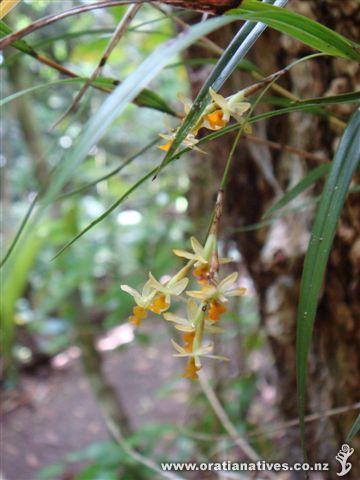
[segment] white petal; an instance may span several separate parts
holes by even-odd
[[[183,278],[183,279],[179,281],[172,286],[170,287],[169,285],[168,289],[169,293],[173,294],[174,295],[179,295],[183,292],[187,285],[189,281],[189,279],[187,278]]]
[[[179,324],[184,325],[188,325],[189,323],[186,319],[179,317],[170,312],[166,313],[163,316],[165,320],[173,322]]]
[[[222,291],[227,291],[227,290],[231,285],[235,283],[238,277],[238,272],[234,272],[228,276],[221,281],[218,286],[218,289]]]
[[[230,297],[235,296],[242,296],[246,294],[246,288],[239,288],[237,289],[231,290],[226,293],[226,295]]]
[[[240,102],[242,103],[237,103],[231,106],[231,110],[230,111],[232,115],[236,117],[237,116],[241,117],[242,115],[250,109],[251,105],[250,103],[246,102]]]
[[[204,254],[204,249],[200,243],[195,237],[191,237],[191,239],[190,239],[193,250],[197,256],[202,257]]]
[[[171,342],[174,347],[180,354],[184,355],[184,354],[186,355],[187,353],[184,348],[183,348],[179,345],[172,339],[171,338]]]
[[[188,296],[202,300],[207,298],[202,291],[187,291],[186,293]]]
[[[149,272],[149,277],[148,284],[155,289],[161,291],[164,289],[164,285],[163,285],[153,276],[151,272]]]
[[[193,332],[195,331],[193,326],[188,324],[187,326],[183,325],[177,325],[179,324],[175,325],[175,328],[180,331],[185,332]]]
[[[151,281],[148,280],[145,284],[142,291],[142,296],[145,297],[149,296],[150,294],[154,289],[151,285]]]
[[[217,105],[223,109],[227,109],[228,108],[228,104],[226,99],[221,95],[217,93],[211,88],[210,87],[209,92],[213,100]]]
[[[139,292],[133,288],[127,285],[121,285],[121,289],[135,298],[141,298],[141,296]]]
[[[190,321],[194,321],[197,315],[199,307],[198,307],[197,303],[193,300],[189,300],[187,303],[187,312],[188,320]]]
[[[205,356],[203,357],[214,359],[226,361],[230,361],[230,359],[226,357],[222,356],[209,354],[209,355],[207,354],[202,356]]]
[[[188,259],[193,260],[195,259],[195,255],[189,252],[182,250],[174,249],[173,252],[175,255],[180,257]]]
[[[184,110],[186,114],[189,113],[190,110],[192,106],[192,103],[190,99],[185,96],[182,93],[178,93],[177,96],[181,102],[184,106]]]
[[[219,257],[219,262],[220,264],[224,264],[228,263],[233,262],[233,259],[229,257],[221,257],[220,259]]]

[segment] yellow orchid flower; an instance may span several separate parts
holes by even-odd
[[[151,304],[156,294],[156,290],[150,286],[150,279],[145,284],[143,288],[141,293],[135,289],[127,285],[120,285],[120,289],[131,295],[138,306],[143,309],[147,310]]]
[[[217,93],[211,88],[209,90],[213,103],[208,108],[211,112],[205,114],[202,118],[202,126],[211,130],[218,130],[227,125],[231,117],[235,118],[239,123],[243,122],[243,115],[250,109],[251,105],[249,102],[243,102],[244,96],[243,92],[240,92],[227,98]]]
[[[238,272],[234,272],[228,276],[217,284],[212,284],[206,285],[199,291],[186,291],[187,295],[200,300],[204,302],[211,300],[217,300],[221,302],[228,302],[228,297],[237,296],[243,296],[246,292],[246,288],[237,288],[236,281],[238,277]]]
[[[207,153],[202,150],[195,145],[200,141],[196,139],[194,134],[193,133],[189,133],[182,142],[181,145],[185,147],[203,153]],[[173,142],[177,132],[173,132],[175,133],[165,134],[159,134],[160,137],[165,139],[166,143],[162,145],[158,146],[158,148],[162,150],[167,151],[169,150]]]
[[[175,278],[171,279],[164,284],[160,283],[150,272],[149,274],[149,278],[148,282],[149,286],[158,292],[160,292],[168,297],[173,296],[177,296],[181,294],[185,289],[190,279],[186,278],[176,279]]]
[[[187,303],[187,318],[180,317],[170,312],[164,313],[164,319],[171,322],[175,323],[175,328],[180,331],[185,332],[191,333],[191,332],[195,333],[196,324],[199,314],[201,314],[201,307],[198,306],[195,301],[189,300]],[[207,333],[219,333],[224,331],[223,329],[209,325],[205,325],[204,330]]]
[[[149,310],[156,314],[160,314],[167,310],[170,306],[172,295],[177,296],[181,294],[187,286],[188,280],[186,277],[178,280],[170,279],[166,284],[162,284],[149,272],[149,279],[143,287],[142,293],[127,285],[121,285],[121,289],[132,296],[137,304],[133,309],[133,315],[131,315],[129,319],[135,326],[139,326],[142,320],[147,317],[147,311]]]
[[[193,251],[193,253],[184,250],[174,249],[173,252],[177,256],[191,260],[195,262],[195,269],[200,268],[204,266],[209,266],[211,260],[212,254],[215,250],[217,241],[215,235],[211,234],[208,237],[204,247],[200,243],[195,237],[190,237],[191,244]],[[232,261],[232,258],[220,258],[218,263],[224,264]],[[194,272],[195,276],[201,276],[206,275],[205,270],[195,270]]]
[[[178,344],[171,338],[171,342],[175,349],[178,353],[172,355],[175,357],[192,357],[199,360],[199,357],[203,357],[221,360],[228,361],[230,360],[227,357],[215,355],[212,354],[213,349],[214,345],[210,343],[206,345],[203,345],[196,349],[190,352],[185,349]],[[196,362],[198,367],[202,364]]]
[[[198,378],[198,371],[201,370],[202,367],[200,366],[196,366],[195,359],[193,358],[189,358],[187,362],[185,371],[183,375],[181,376],[184,378],[188,378],[193,380],[197,380]]]

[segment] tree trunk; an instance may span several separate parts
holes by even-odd
[[[261,319],[274,359],[276,374],[275,383],[279,413],[285,420],[297,417],[295,361],[295,322],[301,274],[315,208],[310,208],[284,216],[272,223],[270,227],[244,233],[234,232],[235,228],[260,221],[262,215],[278,195],[296,183],[311,169],[320,163],[283,151],[277,152],[249,141],[243,141],[238,148],[226,192],[222,236],[230,229],[234,229],[227,238],[236,242],[247,270],[254,282],[258,294]],[[335,407],[350,405],[359,402],[360,334],[355,321],[360,318],[359,272],[360,268],[360,203],[357,195],[350,195],[346,202],[331,254],[318,309],[309,363],[308,402],[307,413],[322,412]],[[333,157],[342,131],[336,123],[305,113],[297,113],[257,124],[254,128],[254,134],[273,141],[291,145],[315,154],[324,159]],[[282,85],[301,98],[329,95],[355,90],[360,85],[355,63],[327,57],[305,62],[293,69],[289,75],[281,80]],[[214,196],[233,138],[228,136],[210,144],[207,157],[195,160],[197,164],[192,174],[194,184],[190,196],[191,213],[198,218],[206,218],[213,205]],[[332,417],[307,427],[307,443],[311,461],[331,462],[332,471],[326,478],[337,478],[335,456],[345,439],[356,414],[351,410],[347,414]],[[352,39],[356,39],[360,13],[359,3],[354,0],[303,1],[293,0],[289,8],[319,21]],[[289,38],[268,30],[257,42],[251,54],[252,60],[269,75],[299,57],[311,53],[308,48]],[[301,461],[299,434],[297,429],[287,431],[281,454],[282,461]],[[250,81],[249,74],[235,73],[222,91],[225,95],[236,91]],[[208,72],[201,68],[191,68],[189,72],[193,95],[197,93]],[[228,43],[234,27],[229,27],[211,36],[216,43]],[[331,108],[337,116],[347,118],[353,107],[342,105]],[[353,468],[348,478],[360,478],[360,464],[353,461]],[[298,206],[313,196],[308,193],[294,200],[292,206]],[[189,53],[193,57],[204,57],[207,53],[193,46]],[[359,451],[360,443],[354,438],[353,447]],[[205,160],[209,168],[203,169]]]

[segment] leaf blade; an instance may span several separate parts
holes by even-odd
[[[306,254],[301,282],[297,315],[296,361],[297,393],[302,445],[305,454],[305,403],[307,368],[307,362],[317,308],[317,304],[326,266],[336,230],[336,226],[346,197],[352,176],[360,163],[360,144],[359,140],[360,124],[360,110],[359,107],[352,117],[345,131],[334,159],[321,199],[315,218],[308,250]]]
[[[306,189],[313,185],[314,183],[328,172],[330,168],[330,164],[326,163],[319,166],[312,170],[299,182],[295,186],[289,190],[273,205],[264,213],[263,218],[266,218],[279,209],[285,206],[292,200],[295,198]]]
[[[240,7],[229,11],[227,14],[232,15],[238,15],[247,20],[260,21],[281,32],[289,35],[306,44],[311,47],[328,54],[338,56],[352,60],[360,61],[360,57],[359,48],[355,47],[353,42],[329,28],[305,16],[271,5],[267,5],[254,0],[244,0]]]

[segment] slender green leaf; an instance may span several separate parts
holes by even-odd
[[[107,130],[129,103],[133,101],[140,93],[172,59],[172,57],[191,45],[203,36],[234,21],[234,17],[218,17],[193,26],[176,38],[161,45],[131,74],[127,77],[125,81],[116,87],[113,92],[109,95],[96,113],[85,126],[73,149],[69,152],[53,173],[49,186],[43,197],[38,209],[33,216],[31,228],[36,224],[45,210],[58,196],[63,186],[73,173],[74,169],[86,158],[88,152],[105,134]],[[20,241],[16,247],[20,249]]]
[[[335,233],[337,224],[349,187],[352,177],[359,165],[360,159],[360,110],[359,107],[352,117],[345,131],[334,159],[316,214],[309,245],[305,258],[301,283],[297,316],[296,369],[297,375],[298,405],[303,449],[305,454],[305,400],[307,369],[307,360],[309,351],[319,295],[327,262]]]
[[[145,88],[138,93],[137,97],[133,99],[140,106],[154,109],[175,116],[176,114],[166,101],[161,98],[158,94],[148,89]],[[36,59],[40,58],[38,54],[25,40],[19,40],[12,43],[12,46],[24,53],[31,56]],[[100,77],[91,84],[96,87],[106,87],[111,91],[119,83],[117,80]],[[6,25],[3,21],[0,21],[0,38],[7,34],[12,33],[12,29]],[[68,83],[79,81],[79,78],[76,74],[70,72],[75,78],[69,79]],[[0,106],[17,97],[11,96],[2,100]],[[29,93],[36,90],[37,86],[34,86],[32,91],[31,89],[24,90],[25,93]],[[20,92],[16,92],[14,96],[20,96]],[[53,85],[57,83],[53,82],[47,85]],[[85,81],[82,78],[80,81]]]
[[[101,177],[78,188],[77,189],[66,192],[58,197],[59,199],[67,197],[81,193],[86,190],[87,190],[101,182],[106,180],[117,174],[133,161],[159,142],[159,137],[153,140],[140,150],[123,162],[120,165]]]
[[[30,87],[23,90],[20,90],[4,98],[0,99],[0,108],[11,102],[23,96],[45,90],[49,88],[61,85],[73,84],[80,83],[84,83],[86,80],[86,78],[82,78],[73,78],[57,80],[49,82],[45,84],[41,84]]]
[[[17,40],[12,43],[13,47],[19,50],[24,53],[31,55],[32,55],[34,51],[32,47],[24,40]],[[0,38],[2,38],[9,34],[13,33],[13,31],[4,21],[0,20]]]
[[[348,92],[340,94],[333,96],[312,98],[304,100],[300,100],[297,102],[292,102],[300,105],[304,104],[309,105],[326,105],[333,104],[352,103],[360,101],[360,91],[356,91],[354,92]]]
[[[347,436],[346,441],[348,443],[350,443],[357,434],[359,433],[360,429],[360,414],[359,414],[351,428]]]
[[[8,365],[11,360],[11,349],[13,344],[15,328],[14,320],[16,307],[16,301],[21,295],[25,288],[27,279],[36,257],[37,253],[43,244],[45,237],[33,232],[29,234],[27,241],[12,264],[12,268],[8,270],[4,276],[4,283],[2,287],[0,315],[2,327],[2,341],[3,355]]]
[[[214,68],[203,85],[192,106],[178,130],[169,149],[160,165],[156,174],[157,176],[174,154],[188,134],[200,118],[210,101],[209,89],[211,88],[215,91],[218,91],[243,59],[250,49],[266,28],[266,24],[260,23],[256,24],[248,21],[242,27],[222,54]],[[273,3],[277,6],[284,6],[289,0],[264,0],[264,3]],[[231,16],[233,18],[239,19],[239,17]]]
[[[302,192],[314,184],[314,183],[328,172],[330,168],[330,164],[325,163],[319,166],[311,171],[299,182],[292,188],[281,197],[277,202],[264,213],[263,218],[265,218],[269,216],[279,209],[285,206]]]
[[[306,105],[302,104],[301,105],[295,104],[294,106],[282,109],[266,112],[255,116],[249,119],[249,123],[252,123],[284,114],[295,112],[301,110],[306,110],[310,113],[320,115],[325,115],[322,109],[309,106],[306,109]],[[214,132],[200,139],[199,144],[202,144],[221,137],[240,128],[239,124],[234,124],[224,128],[220,131]],[[0,268],[5,262],[9,256],[26,225],[30,214],[25,216],[25,218],[21,225],[21,231],[18,231],[15,237],[15,243],[13,241],[7,253],[1,263]],[[185,148],[178,152],[177,154],[170,158],[169,163],[176,157],[176,159],[181,157],[184,153],[189,152],[189,148]],[[138,185],[139,186],[149,177],[146,174]],[[337,97],[327,97],[328,104],[331,104],[332,100],[330,99]],[[35,205],[31,205],[30,212],[31,213]],[[160,166],[159,165],[153,173],[157,172]],[[69,195],[78,193],[74,191],[75,192],[69,192]],[[67,193],[59,197],[67,196]],[[89,185],[88,186],[84,186],[85,190]],[[102,179],[97,180],[101,181]]]
[[[102,214],[87,226],[74,238],[67,243],[62,250],[58,252],[54,258],[63,252],[77,240],[103,220],[111,213],[132,193],[154,174],[158,172],[160,165],[159,165],[145,175],[122,196],[117,200]],[[251,124],[261,120],[284,114],[293,112],[304,109],[303,106],[296,105],[291,107],[257,115],[249,119],[248,123]],[[238,124],[234,124],[219,130],[221,131],[214,132],[200,139],[197,145],[200,145],[209,141],[214,140],[239,129],[242,126]],[[182,157],[181,156],[190,151],[189,148],[185,148],[169,158],[168,164]],[[257,224],[244,227],[245,231],[256,228],[259,225]],[[265,219],[266,225],[270,222]]]
[[[256,0],[243,0],[240,7],[229,11],[228,15],[238,15],[243,19],[262,22],[273,28],[291,36],[311,47],[327,54],[341,57],[357,61],[360,61],[360,52],[358,46],[354,46],[353,42],[347,39],[333,30],[319,23],[304,16],[275,6],[262,4]]]

